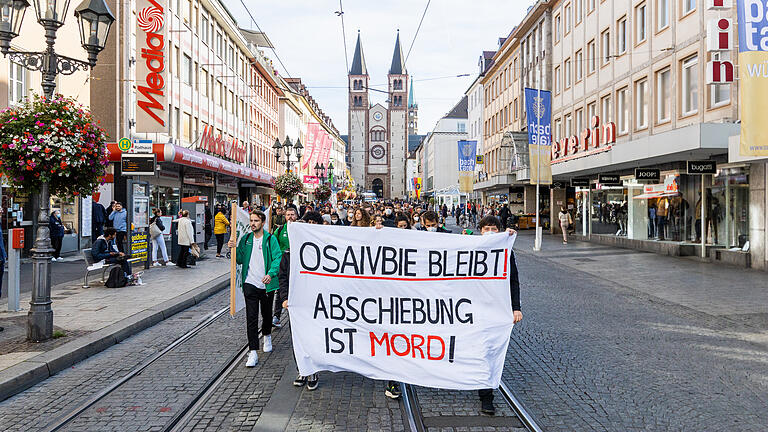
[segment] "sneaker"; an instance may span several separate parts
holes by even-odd
[[[299,374],[293,382],[293,385],[297,387],[301,387],[305,385],[307,381],[307,377]]]
[[[272,326],[276,328],[281,328],[281,324],[279,318],[275,316],[272,321]]]
[[[265,337],[264,335],[263,346],[263,352],[267,353],[272,351],[272,346],[271,335],[266,335]]]
[[[385,392],[385,396],[386,396],[392,399],[398,399],[400,398],[402,394],[398,383],[392,383],[387,385]]]
[[[310,375],[307,380],[307,390],[311,391],[317,389],[319,382],[318,376],[315,372],[315,374]]]
[[[155,261],[152,265],[154,267],[158,267],[162,265],[159,262]]]
[[[248,358],[246,362],[246,367],[253,367],[257,365],[258,361],[257,351],[252,349],[249,353]]]
[[[495,408],[492,400],[481,400],[481,407],[480,412],[483,414],[491,416],[495,415]]]

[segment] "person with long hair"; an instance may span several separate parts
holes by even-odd
[[[153,216],[150,220],[150,226],[154,224],[158,231],[155,231],[156,235],[151,235],[153,266],[165,266],[169,263],[173,264],[169,260],[164,237],[162,232],[166,230],[162,222],[161,215],[162,217],[162,210],[157,206],[153,211]],[[163,259],[162,264],[158,262],[158,249],[159,247]],[[152,230],[150,230],[150,234],[152,234]]]
[[[371,227],[371,217],[369,213],[365,209],[361,208],[357,208],[354,213],[354,218],[352,222],[351,226],[362,227]]]

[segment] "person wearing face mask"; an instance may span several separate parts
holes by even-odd
[[[343,224],[346,226],[351,226],[354,220],[354,211],[355,210],[351,209],[347,212],[347,214],[346,218],[343,219]]]
[[[451,231],[444,228],[439,225],[438,221],[439,217],[437,213],[433,211],[425,211],[421,216],[421,222],[422,226],[421,230],[432,232],[452,233]]]
[[[340,218],[338,214],[334,212],[333,214],[332,212],[330,216],[331,220],[331,225],[343,226],[344,225]]]
[[[58,261],[63,260],[60,255],[65,229],[60,217],[60,213],[57,209],[50,213],[49,222],[49,227],[52,246],[54,250],[52,261]]]
[[[510,274],[510,290],[513,318],[514,323],[520,322],[523,318],[520,305],[520,293],[519,278],[514,251],[510,249],[510,260],[509,264]],[[490,235],[502,232],[502,223],[496,216],[486,216],[479,221],[478,226],[481,235]],[[480,413],[487,415],[495,415],[495,409],[493,402],[494,397],[493,393],[493,389],[482,389],[477,392],[481,402],[481,406]],[[505,231],[510,235],[517,233],[510,228]]]
[[[392,203],[386,203],[383,214],[383,223],[385,227],[395,227],[395,214],[394,207]]]

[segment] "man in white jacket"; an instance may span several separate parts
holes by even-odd
[[[192,222],[189,218],[189,212],[186,210],[182,210],[181,215],[182,217],[178,219],[177,238],[179,249],[179,253],[177,258],[176,265],[181,268],[188,268],[187,263],[190,247],[195,244],[194,231]]]

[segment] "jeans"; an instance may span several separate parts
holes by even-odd
[[[162,234],[157,237],[152,239],[152,251],[153,263],[158,261],[157,249],[159,248],[162,254],[163,260],[165,263],[169,262],[165,241]]]
[[[224,244],[224,240],[225,234],[215,234],[216,238],[217,246],[217,255],[220,255],[221,253],[222,248]]]
[[[492,403],[494,398],[493,389],[481,389],[479,390],[478,391],[478,395],[481,401],[489,400]]]
[[[204,249],[207,250],[208,248],[208,244],[211,238],[212,230],[211,226],[209,225],[205,225],[204,229],[205,235]]]
[[[250,284],[245,283],[243,287],[246,310],[247,332],[248,342],[250,350],[259,350],[259,331],[258,319],[260,312],[262,319],[262,335],[266,336],[271,335],[272,323],[272,304],[274,300],[275,291],[267,293],[265,289],[260,289]]]
[[[60,254],[62,246],[63,238],[64,237],[52,236],[51,239],[52,246],[54,249],[53,257],[56,258],[60,258]]]
[[[189,252],[190,246],[188,245],[179,245],[179,251],[176,263],[177,266],[181,268],[188,268],[187,261],[190,254]]]
[[[125,253],[124,246],[127,235],[127,232],[123,231],[117,231],[116,234],[116,245],[119,251]]]

